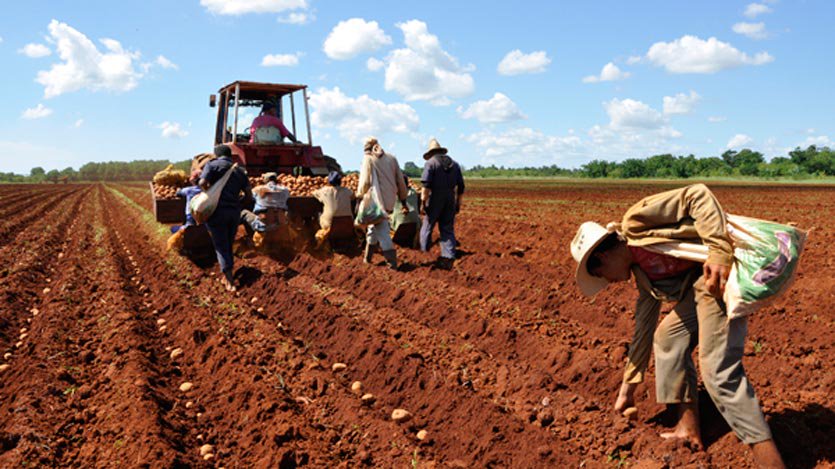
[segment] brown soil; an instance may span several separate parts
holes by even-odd
[[[11,353],[0,376],[0,466],[110,467],[120,465],[154,467],[578,467],[615,467],[622,462],[634,467],[750,467],[750,451],[737,440],[703,396],[703,423],[706,451],[696,452],[657,437],[673,422],[654,400],[653,373],[638,391],[639,420],[631,422],[612,411],[632,326],[633,286],[614,286],[592,301],[582,298],[573,283],[574,263],[566,247],[579,223],[588,219],[604,222],[616,219],[632,202],[665,186],[618,186],[515,181],[472,183],[458,225],[462,256],[451,271],[433,269],[433,254],[399,249],[402,272],[364,265],[359,257],[299,255],[285,263],[262,257],[235,260],[242,287],[236,295],[222,291],[215,268],[203,270],[164,250],[165,228],[152,222],[147,185],[0,186],[0,297],[0,350]],[[751,319],[745,364],[788,467],[829,467],[835,460],[833,393],[835,270],[833,262],[835,235],[828,218],[835,210],[835,188],[715,186],[715,192],[730,212],[814,227],[794,288]],[[350,389],[355,380],[377,399],[368,407]],[[414,418],[398,425],[389,417],[396,407],[408,410]],[[199,451],[203,444],[213,444],[213,458],[205,461]],[[344,371],[330,371],[337,361],[349,365]],[[183,382],[194,384],[190,392],[179,391]],[[423,442],[416,437],[419,429],[429,432]]]

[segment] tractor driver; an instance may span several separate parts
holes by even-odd
[[[281,119],[277,117],[277,112],[275,103],[271,101],[265,101],[262,106],[260,115],[253,120],[250,130],[250,143],[280,143],[285,137],[290,139],[294,143],[299,143],[295,136],[286,128]],[[259,129],[268,129],[270,128],[276,129],[280,136],[276,136],[269,132],[259,131]]]

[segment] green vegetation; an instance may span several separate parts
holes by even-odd
[[[73,181],[126,181],[151,180],[154,174],[163,169],[170,164],[174,164],[176,169],[181,169],[187,172],[190,170],[191,160],[187,160],[175,163],[165,160],[137,160],[129,162],[116,161],[96,163],[92,162],[84,165],[78,170],[69,167],[60,171],[56,170],[46,171],[40,167],[36,167],[31,170],[29,175],[20,175],[12,173],[0,173],[0,182],[32,183]]]
[[[660,178],[667,179],[712,177],[716,178],[755,177],[772,179],[779,178],[804,179],[818,177],[835,176],[835,150],[825,147],[810,146],[805,149],[797,148],[789,153],[787,157],[776,157],[767,162],[762,153],[746,149],[738,151],[728,150],[719,157],[698,158],[693,155],[683,156],[674,156],[670,154],[657,155],[644,159],[632,158],[619,162],[600,160],[593,160],[578,169],[567,169],[556,166],[513,168],[475,166],[464,171],[465,177],[567,177],[624,179],[637,178]]]
[[[835,150],[825,147],[819,148],[813,145],[803,149],[799,147],[784,156],[778,156],[766,161],[762,153],[746,149],[738,151],[729,150],[718,156],[699,158],[693,155],[677,156],[670,154],[655,155],[645,159],[631,158],[618,162],[595,159],[576,169],[561,168],[555,165],[538,167],[510,168],[478,165],[464,170],[464,176],[472,178],[531,177],[599,178],[620,179],[658,178],[663,179],[708,178],[728,178],[805,179],[835,176]],[[172,163],[167,160],[138,160],[127,162],[86,163],[78,171],[70,167],[60,170],[45,171],[42,167],[34,167],[28,175],[0,172],[0,182],[25,183],[91,181],[148,181],[157,172],[172,164],[178,169],[189,171],[191,160]],[[406,162],[403,170],[410,178],[420,178],[423,169],[412,162]]]

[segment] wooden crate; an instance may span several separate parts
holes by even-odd
[[[153,211],[156,219],[159,223],[174,224],[185,224],[185,198],[179,197],[175,199],[158,199],[154,196],[153,183],[149,183],[153,205]]]

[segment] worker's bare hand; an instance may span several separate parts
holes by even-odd
[[[704,264],[703,269],[703,273],[705,280],[705,287],[714,297],[719,298],[723,296],[726,283],[730,273],[730,267],[728,266],[717,264]]]
[[[403,205],[401,209],[401,213],[404,215],[408,215],[410,211],[408,207],[409,206]]]

